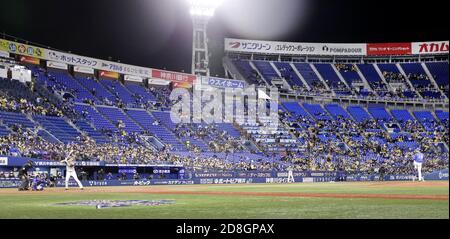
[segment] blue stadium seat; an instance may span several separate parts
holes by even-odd
[[[325,105],[325,109],[336,119],[339,117],[341,117],[347,119],[351,119],[350,115],[339,105],[335,104],[327,104],[329,105]]]
[[[143,131],[143,129],[139,126],[123,112],[119,109],[115,107],[106,107],[98,106],[96,107],[99,112],[100,113],[110,120],[114,125],[118,124],[119,120],[123,122],[125,126],[124,128],[125,132],[130,133],[138,133]]]
[[[365,109],[359,106],[349,106],[348,105],[347,110],[354,119],[358,122],[362,122],[366,120],[371,120],[372,118],[367,112]]]
[[[283,62],[274,62],[274,64],[278,69],[283,78],[285,78],[289,84],[293,87],[295,86],[299,87],[303,87],[304,85],[300,78],[296,73],[289,63]]]
[[[25,115],[21,113],[7,112],[0,111],[0,120],[3,121],[3,124],[8,126],[15,125],[20,125],[25,128],[34,128],[35,124],[30,120]]]
[[[397,121],[401,122],[405,122],[414,120],[414,117],[406,110],[391,110],[391,113]]]
[[[87,120],[89,121],[95,126],[96,130],[102,131],[104,130],[108,130],[114,132],[118,132],[118,130],[116,126],[112,124],[112,122],[107,119],[98,112],[92,107],[88,105],[75,105],[75,110],[81,115],[83,111],[89,112],[88,113]]]
[[[68,143],[76,141],[77,137],[81,136],[81,134],[64,120],[64,118],[57,117],[51,116],[45,116],[37,115],[33,117],[36,122],[38,122],[49,132],[59,140],[64,143]]]
[[[156,119],[145,110],[134,110],[130,109],[126,111],[129,116],[137,122],[146,130],[151,133],[158,138],[164,143],[172,146],[174,151],[188,151],[178,138],[163,125],[154,125]]]
[[[332,120],[332,117],[323,109],[321,105],[317,104],[308,104],[307,103],[303,104],[303,106],[307,111],[317,119],[320,120]]]
[[[265,61],[253,61],[253,62],[255,66],[261,74],[266,81],[270,84],[272,84],[272,79],[277,78],[281,78],[269,62]]]

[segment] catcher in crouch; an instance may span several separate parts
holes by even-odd
[[[70,178],[72,176],[79,186],[81,190],[83,190],[83,186],[79,179],[78,178],[75,170],[75,166],[76,154],[74,151],[75,150],[70,150],[70,151],[65,160],[61,161],[62,162],[66,164],[66,171],[65,186],[65,190],[68,190],[69,187],[68,186]]]

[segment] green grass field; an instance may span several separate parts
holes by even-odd
[[[18,219],[39,218],[68,218],[108,219],[112,218],[129,219],[273,219],[332,219],[337,218],[366,219],[403,218],[407,219],[436,218],[449,219],[449,182],[404,183],[396,182],[394,183],[330,183],[275,185],[209,185],[137,187],[95,188],[88,188],[82,192],[77,189],[66,191],[59,189],[49,189],[44,192],[19,192],[15,189],[0,189],[0,218]],[[97,209],[93,206],[60,206],[55,203],[77,202],[88,200],[175,200],[175,204],[148,207],[140,206],[117,208]]]

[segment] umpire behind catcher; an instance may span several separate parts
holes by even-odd
[[[22,191],[29,190],[30,182],[28,171],[29,170],[34,167],[34,163],[32,160],[28,160],[28,162],[24,165],[22,167],[19,171],[19,175],[18,173],[19,178],[21,181],[21,183],[18,189],[20,191]]]

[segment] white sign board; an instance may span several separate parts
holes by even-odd
[[[327,43],[296,43],[284,42],[262,41],[251,40],[233,39],[225,38],[225,51],[232,52],[253,53],[270,54],[293,55],[325,55],[348,56],[365,56],[367,53],[367,44],[349,44]]]
[[[49,61],[47,61],[47,67],[52,68],[66,70],[68,70],[68,65],[64,63]]]
[[[125,81],[136,82],[142,83],[143,82],[143,78],[141,77],[130,75],[125,75],[124,78]]]
[[[89,67],[79,66],[74,66],[74,72],[89,74],[93,75],[94,73],[94,69]]]

